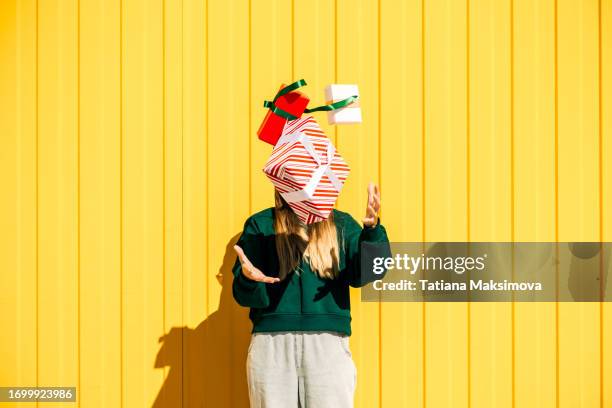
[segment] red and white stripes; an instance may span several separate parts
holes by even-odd
[[[307,224],[321,221],[327,218],[332,210],[341,189],[350,171],[349,166],[338,153],[312,116],[306,116],[286,123],[283,132],[263,170],[279,192],[302,221]]]

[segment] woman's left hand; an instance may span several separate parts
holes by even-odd
[[[374,183],[370,182],[368,186],[368,200],[366,208],[366,214],[363,220],[363,224],[368,227],[374,227],[378,222],[378,215],[380,207],[380,194],[378,186]]]

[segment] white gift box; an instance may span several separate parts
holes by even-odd
[[[328,112],[328,120],[329,124],[348,124],[361,123],[362,121],[361,108],[360,110],[359,99],[345,107]],[[350,84],[333,84],[327,86],[325,89],[325,96],[327,103],[337,102],[352,96],[359,96],[358,86]]]

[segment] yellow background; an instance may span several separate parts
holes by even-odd
[[[262,99],[272,97],[280,83],[305,77],[313,106],[323,103],[323,87],[331,83],[356,83],[360,86],[364,124],[331,127],[322,113],[316,116],[353,169],[337,206],[361,219],[368,180],[378,181],[382,190],[382,220],[393,241],[612,241],[612,35],[612,2],[605,0],[25,0],[1,0],[0,175],[0,386],[77,386],[79,403],[64,406],[101,407],[246,407],[244,363],[250,328],[245,311],[232,302],[229,271],[234,259],[231,246],[248,215],[273,204],[272,187],[260,170],[272,148],[255,138],[263,114]],[[357,407],[612,407],[612,307],[607,304],[444,304],[361,304],[355,289],[351,345],[358,370]]]

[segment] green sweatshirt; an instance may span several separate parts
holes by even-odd
[[[335,279],[323,279],[311,270],[308,263],[303,260],[300,266],[301,272],[291,272],[282,282],[269,284],[251,280],[242,274],[240,263],[237,258],[234,267],[233,296],[240,305],[251,308],[249,316],[253,324],[253,332],[296,331],[336,331],[351,335],[351,324],[349,286],[360,287],[382,276],[360,271],[360,250],[362,242],[388,243],[387,233],[380,222],[374,227],[361,227],[349,214],[334,209],[334,219],[338,233],[339,247],[339,277]],[[268,208],[249,217],[244,224],[244,230],[237,243],[242,248],[252,264],[268,276],[277,277],[279,272],[279,262],[275,245],[275,236],[273,224],[274,208]]]

